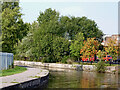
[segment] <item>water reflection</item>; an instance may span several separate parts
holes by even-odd
[[[118,84],[119,78],[120,80],[120,75],[116,74],[102,73],[91,72],[79,71],[72,70],[62,69],[53,69],[47,68],[45,69],[49,69],[50,73],[49,84],[48,83],[48,88],[117,88],[119,87],[120,89],[120,81]]]
[[[118,84],[118,75],[116,74],[117,75],[113,74],[103,74],[92,72],[79,71],[78,73],[78,71],[70,70],[65,70],[61,72],[59,71],[60,72],[56,72],[52,70],[50,70],[50,74],[51,74],[48,86],[48,88],[107,88],[107,87],[111,88],[115,88],[119,87]]]

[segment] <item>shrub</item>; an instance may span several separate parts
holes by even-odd
[[[67,60],[68,65],[69,64],[71,64],[75,61],[75,57],[69,57]]]
[[[41,61],[44,63],[46,63],[50,62],[49,58],[48,57],[44,57]]]
[[[64,57],[61,61],[62,63],[66,63],[70,64],[74,63],[72,62],[76,60],[74,59],[76,58],[68,56],[64,56]]]
[[[96,65],[96,71],[100,73],[103,72],[105,72],[106,68],[105,67],[105,63],[103,61],[99,61]]]
[[[68,64],[72,64],[74,62],[69,58],[67,61]]]
[[[56,60],[51,57],[43,57],[41,61],[41,62],[48,63],[56,63]]]
[[[67,58],[68,60],[69,56],[64,56],[62,60],[60,61],[63,63],[67,63]]]

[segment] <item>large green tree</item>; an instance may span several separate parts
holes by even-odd
[[[1,30],[2,34],[2,51],[5,52],[14,52],[15,54],[15,47],[19,40],[21,41],[24,36],[26,36],[28,29],[28,24],[24,24],[24,23],[21,18],[21,14],[22,15],[20,11],[19,2],[3,2],[2,5],[2,32]]]
[[[44,12],[40,12],[40,14],[37,20],[39,23],[39,25],[44,27],[44,23],[45,24],[51,27],[52,28],[46,29],[49,27],[46,27],[45,31],[47,32],[56,33],[61,36],[71,40],[73,40],[76,34],[80,32],[83,33],[83,34],[86,40],[88,38],[92,38],[96,37],[97,40],[102,41],[103,32],[100,30],[99,29],[95,21],[93,20],[91,20],[86,17],[75,17],[61,16],[60,18],[59,13],[60,12],[55,12],[57,11],[51,9],[50,7],[48,10],[47,8]],[[53,25],[48,25],[48,24],[52,24]],[[55,27],[57,28],[54,28]]]
[[[37,57],[38,60],[40,57],[44,57],[49,59],[50,62],[55,62],[60,60],[65,54],[65,52],[68,52],[68,47],[69,43],[67,39],[66,41],[66,39],[62,37],[64,33],[64,31],[62,31],[62,29],[61,25],[59,21],[59,13],[54,10],[53,11],[51,8],[47,9],[43,13],[41,12],[39,17],[38,17],[39,29],[34,32],[33,38],[34,42],[32,50],[32,54],[33,52],[36,58]]]
[[[34,56],[38,58],[35,59],[39,59],[41,57],[49,59],[49,62],[56,62],[61,60],[64,55],[66,55],[69,49],[69,41],[62,37],[58,35],[57,36],[57,32],[55,33],[47,32],[46,34],[46,26],[47,28],[47,29],[51,30],[56,28],[57,27],[51,28],[53,25],[51,24],[47,24],[47,25],[40,27],[36,32],[35,30],[33,38],[34,42],[32,49],[32,53],[34,53]]]
[[[96,21],[91,20],[86,17],[74,17],[62,16],[60,19],[60,23],[61,23],[63,31],[66,31],[69,35],[70,39],[73,40],[76,34],[79,32],[83,33],[83,34],[86,40],[88,38],[94,38],[95,36],[97,40],[98,39],[100,41],[102,41],[103,32],[100,30],[99,29],[96,23],[94,22]]]
[[[100,39],[101,39],[102,33],[98,28],[95,22],[84,17],[80,18],[81,17],[72,17],[64,16],[60,17],[59,14],[60,13],[55,11],[57,10],[52,10],[50,7],[48,10],[47,8],[44,12],[40,12],[40,14],[38,18],[37,17],[38,24],[37,22],[32,24],[30,28],[32,31],[30,30],[25,38],[22,39],[18,46],[20,45],[18,52],[20,56],[20,53],[21,53],[27,57],[33,56],[35,60],[37,60],[42,57],[45,60],[43,61],[49,60],[46,62],[54,62],[61,61],[63,57],[64,57],[70,53],[69,48],[70,44],[70,40],[72,40],[71,49],[72,55],[73,55],[79,58],[79,53],[85,36],[85,39],[89,37],[96,37]],[[19,52],[19,50],[23,50],[21,51]],[[96,35],[99,34],[98,36]]]
[[[46,9],[44,12],[40,12],[40,14],[38,18],[37,19],[37,20],[40,25],[44,23],[49,22],[54,19],[58,20],[59,16],[59,12],[55,12],[57,11],[50,9],[52,8],[50,8]]]
[[[63,25],[58,21],[60,21],[59,18],[60,20],[59,12],[56,11],[51,9],[52,8],[50,8],[46,9],[44,12],[40,12],[40,14],[38,18],[37,19],[38,22],[40,27],[44,29],[42,29],[43,31],[43,32],[47,33],[51,33],[55,35],[62,36],[64,36],[62,35],[66,32],[64,30],[66,29],[62,29],[63,27]]]

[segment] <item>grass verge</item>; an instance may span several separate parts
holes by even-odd
[[[13,75],[14,74],[21,73],[27,70],[25,67],[15,66],[14,68],[6,70],[2,70],[0,76],[0,77],[3,76]]]

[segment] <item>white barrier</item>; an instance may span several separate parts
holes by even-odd
[[[10,68],[13,64],[13,53],[6,53],[0,52],[0,70],[5,70]]]

